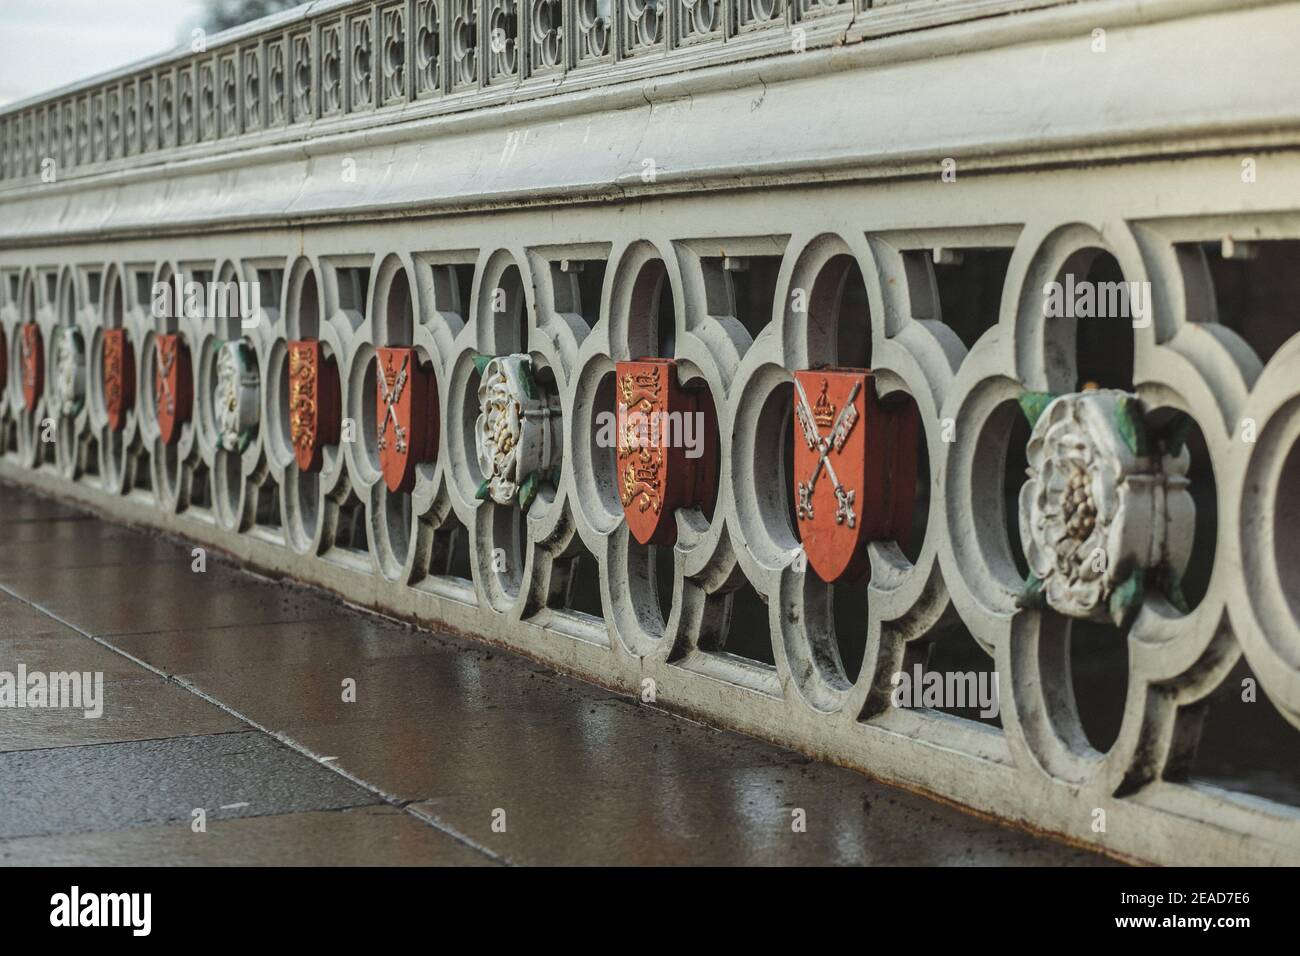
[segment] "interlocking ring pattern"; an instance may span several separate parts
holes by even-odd
[[[941,316],[930,255],[892,234],[873,235],[844,221],[726,242],[780,256],[775,289],[756,325],[738,320],[733,273],[715,258],[718,245],[672,235],[612,237],[602,248],[546,246],[367,248],[367,241],[247,261],[215,238],[210,253],[143,265],[137,253],[102,263],[33,257],[21,267],[0,262],[0,315],[10,363],[0,407],[3,460],[24,469],[49,468],[105,497],[149,495],[164,514],[197,514],[223,531],[276,542],[298,562],[327,561],[351,574],[474,607],[484,620],[542,624],[547,642],[582,641],[607,653],[722,677],[737,695],[766,694],[839,734],[866,723],[942,746],[1002,756],[1004,772],[1112,800],[1179,783],[1200,729],[1201,705],[1243,655],[1280,714],[1300,728],[1300,551],[1300,334],[1263,364],[1243,338],[1206,318],[1192,297],[1208,280],[1204,263],[1154,228],[1113,221],[1026,226],[1013,241],[999,311],[968,347]],[[1069,684],[1068,620],[1048,608],[1023,605],[1004,478],[1009,436],[1025,392],[1067,393],[1080,388],[1074,322],[1045,316],[1043,284],[1108,254],[1127,278],[1163,290],[1148,324],[1134,328],[1131,387],[1146,410],[1186,412],[1204,437],[1218,511],[1209,581],[1195,606],[1180,608],[1152,589],[1128,627],[1129,684],[1119,735],[1104,753],[1086,744]],[[920,412],[929,483],[924,537],[907,553],[891,541],[873,543],[863,660],[841,660],[829,588],[802,567],[779,447],[788,419],[793,370],[848,361],[852,329],[858,328],[883,398],[909,396]],[[683,384],[708,390],[716,407],[722,475],[711,519],[697,507],[679,511],[670,572],[628,534],[616,487],[612,452],[595,441],[597,415],[612,407],[614,363],[654,354],[675,359]],[[524,352],[563,411],[561,467],[526,510],[477,495],[483,480],[474,449],[479,357]],[[911,665],[930,639],[959,620],[1002,675],[1002,729],[989,738],[887,703],[890,675]],[[410,492],[391,493],[382,477],[376,445],[376,348],[409,348],[436,384],[442,441],[434,459],[418,463]],[[324,448],[317,471],[299,469],[290,428],[288,342],[319,340],[323,373],[339,377],[343,438]],[[84,363],[84,401],[55,404],[49,384],[33,410],[23,403],[19,325],[36,322],[51,354],[61,330],[76,330]],[[148,289],[177,279],[261,284],[261,308],[247,320],[152,307]],[[155,393],[156,337],[178,332],[192,359],[195,411],[173,444],[161,439]],[[214,401],[221,350],[235,340],[251,359],[257,408],[242,407],[240,442],[222,441]],[[746,584],[766,601],[773,667],[722,654],[732,593]],[[104,329],[124,329],[136,363],[135,401],[120,429],[111,428],[105,406]],[[595,564],[601,620],[567,606],[577,560]],[[849,268],[861,273],[866,301],[850,305],[840,291]],[[585,258],[604,280],[585,283],[568,263]],[[53,456],[39,434],[46,419],[58,420]],[[1270,819],[1293,826],[1296,811],[1277,804]],[[1245,420],[1258,432],[1251,443],[1236,434]],[[456,551],[467,552],[467,569],[454,573]]]

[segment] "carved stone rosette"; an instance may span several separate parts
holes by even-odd
[[[260,380],[256,358],[251,347],[241,339],[222,343],[215,353],[216,374],[214,379],[212,401],[215,428],[219,446],[226,451],[241,452],[248,447],[256,433],[260,417]]]
[[[55,336],[53,358],[53,378],[51,392],[53,414],[71,417],[75,417],[84,405],[86,376],[84,340],[79,330],[73,327],[63,327],[58,330]]]
[[[479,500],[490,496],[498,504],[509,505],[517,496],[522,509],[526,510],[535,496],[539,482],[549,479],[561,460],[561,415],[558,396],[542,393],[533,374],[531,358],[524,353],[497,357],[481,356],[476,361],[481,377],[478,393],[480,410],[475,429],[476,450],[479,466],[485,478],[477,493]]]
[[[1030,606],[1043,603],[1065,616],[1124,624],[1140,606],[1147,588],[1157,587],[1185,612],[1178,583],[1191,552],[1196,514],[1186,475],[1189,459],[1179,428],[1182,418],[1158,435],[1149,434],[1138,397],[1124,391],[1095,389],[1055,397],[1029,392],[1021,401],[1034,426],[1027,448],[1028,481],[1021,487],[1018,524],[1031,575],[1020,603]]]

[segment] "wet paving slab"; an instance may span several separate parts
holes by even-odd
[[[205,573],[194,573],[188,549],[176,542],[104,523],[0,483],[0,522],[22,527],[24,540],[40,547],[40,563],[0,559],[0,669],[100,671],[104,674],[104,716],[88,720],[77,711],[0,710],[0,864],[55,863],[557,865],[652,864],[783,865],[793,864],[1105,864],[1096,855],[1032,836],[750,738],[714,730],[560,675],[532,661],[460,638],[416,629],[350,608],[326,594],[249,575],[210,555]],[[193,832],[193,811],[205,810],[206,832]]]
[[[373,793],[305,757],[264,733],[249,731],[162,739],[20,751],[0,754],[0,775],[10,796],[0,817],[0,838],[119,829],[168,823],[191,823],[200,809],[208,820],[371,805],[383,802]]]
[[[488,855],[449,836],[416,817],[391,806],[379,805],[330,810],[209,821],[205,832],[196,832],[187,824],[0,840],[0,866],[40,865],[77,866],[89,861],[106,866],[195,865],[228,866],[492,866],[501,864]]]

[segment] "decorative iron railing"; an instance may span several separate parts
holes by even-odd
[[[1300,715],[1300,339],[1294,309],[1300,251],[1300,68],[1293,57],[1300,3],[905,3],[866,8],[816,2],[427,2],[319,3],[209,39],[203,51],[155,60],[0,112],[0,476],[226,551],[248,565],[329,588],[358,603],[506,645],[579,676],[1128,858],[1198,863],[1300,861],[1296,733]]]

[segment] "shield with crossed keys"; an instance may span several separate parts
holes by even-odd
[[[415,349],[408,347],[386,348],[376,348],[377,366],[376,440],[381,470],[387,487],[392,492],[410,492],[415,486],[417,463],[434,460],[437,453],[439,434],[438,396],[435,379],[431,372],[421,367]]]
[[[290,436],[298,468],[304,472],[319,471],[323,464],[323,450],[325,446],[339,443],[341,415],[341,392],[337,366],[333,358],[326,357],[320,340],[300,340],[288,342],[289,393],[288,397]]]
[[[28,412],[34,412],[43,391],[45,366],[43,340],[39,326],[34,322],[27,322],[20,327],[20,363],[22,391],[25,407]]]
[[[183,424],[190,419],[192,404],[192,374],[190,352],[178,333],[157,334],[155,338],[154,373],[154,393],[157,418],[161,439],[165,445],[173,445],[180,439]]]
[[[103,375],[103,394],[108,425],[111,431],[120,432],[125,426],[127,413],[133,405],[135,394],[135,366],[133,349],[123,328],[110,328],[103,331],[102,371]]]
[[[903,545],[909,534],[916,489],[918,417],[914,403],[885,404],[878,399],[873,374],[864,369],[830,368],[794,372],[794,491],[798,531],[809,566],[826,582],[862,580],[870,575],[867,542],[893,539]]]

